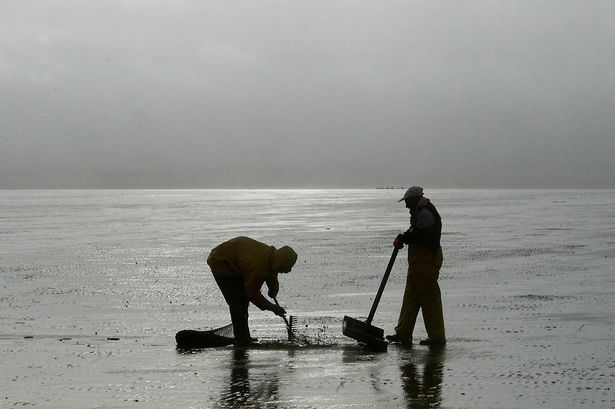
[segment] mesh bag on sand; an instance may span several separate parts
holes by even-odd
[[[227,325],[213,329],[204,331],[194,330],[182,330],[177,333],[175,339],[176,337],[177,348],[203,348],[229,345],[234,343],[234,336],[232,323]]]

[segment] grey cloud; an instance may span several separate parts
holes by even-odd
[[[52,1],[3,3],[0,10],[0,187],[284,187],[404,185],[416,181],[438,187],[614,187],[615,121],[611,112],[615,93],[612,15],[615,9],[611,2],[351,2],[168,2],[119,0],[110,2]]]

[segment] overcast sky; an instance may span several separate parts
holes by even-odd
[[[40,0],[22,1],[0,0],[0,188],[201,187],[364,187],[422,185],[432,188],[479,187],[615,187],[615,1],[582,0],[476,1],[306,1]]]

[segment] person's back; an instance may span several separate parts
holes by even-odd
[[[217,269],[215,273],[221,276],[246,278],[251,273],[260,273],[267,272],[270,268],[272,256],[276,249],[272,246],[260,242],[249,237],[239,236],[222,243],[214,248],[210,253],[207,262],[210,266],[215,265]]]

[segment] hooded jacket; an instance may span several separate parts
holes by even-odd
[[[261,293],[261,286],[266,282],[269,289],[277,292],[279,288],[278,272],[289,272],[297,260],[297,254],[291,247],[285,246],[278,249],[248,237],[240,236],[227,241],[219,245],[212,250],[207,260],[213,274],[219,277],[233,277],[243,279],[245,293],[248,299],[261,310],[266,310],[270,303]]]
[[[409,250],[413,247],[426,247],[435,255],[441,247],[440,242],[442,226],[441,218],[437,210],[428,198],[423,197],[417,204],[416,214],[411,214],[410,228],[403,235],[403,239],[404,243],[409,245]]]

